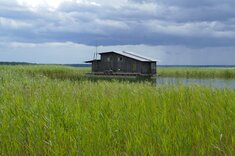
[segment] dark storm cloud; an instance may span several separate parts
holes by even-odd
[[[108,5],[105,3],[86,1],[79,1],[79,4],[75,1],[62,3],[58,9],[52,11],[44,8],[33,10],[26,7],[5,3],[0,6],[0,30],[1,40],[9,41],[30,42],[61,42],[68,41],[90,45],[95,45],[97,41],[99,45],[132,45],[136,44],[159,45],[184,45],[194,47],[221,46],[233,46],[235,42],[235,12],[233,8],[235,7],[235,1],[229,0],[201,0],[197,1],[181,0],[161,0],[157,1],[151,0],[132,0],[117,6],[116,1],[113,1],[113,5]]]
[[[191,0],[128,0],[132,2],[143,3],[150,3],[148,2],[155,3],[159,3],[172,6],[177,6],[190,7],[194,7],[209,6],[222,5],[226,4],[231,5],[235,5],[235,1],[233,0],[199,0],[195,1]]]
[[[168,12],[167,18],[172,20],[181,21],[193,21],[197,20],[204,21],[222,20],[222,21],[235,17],[235,12],[233,8],[235,7],[235,1],[233,0],[199,0],[195,1],[189,0],[129,0],[129,1],[143,4],[148,3],[156,4],[164,6],[164,7],[169,8],[169,7],[173,8],[173,11]]]

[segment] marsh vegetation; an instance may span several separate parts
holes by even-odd
[[[221,68],[203,67],[159,67],[158,70],[159,75],[165,77],[176,77],[195,78],[218,78],[231,79],[235,79],[235,68],[225,68],[219,67]]]
[[[0,66],[0,155],[235,155],[235,90],[227,88],[221,89],[196,85],[186,86],[182,84],[174,85],[159,85],[155,86],[148,82],[142,82],[134,83],[126,81],[90,81],[83,76],[90,69],[55,66]]]

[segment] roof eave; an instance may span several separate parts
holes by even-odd
[[[98,61],[102,61],[100,60],[88,60],[90,61],[85,61],[85,63],[90,63]]]
[[[153,63],[156,62],[160,62],[156,60],[150,60],[148,61],[140,61],[143,62],[149,62]],[[138,61],[139,61],[139,60],[138,59]]]
[[[101,52],[97,54],[101,54],[112,53],[117,53],[114,51],[109,51],[105,52]]]

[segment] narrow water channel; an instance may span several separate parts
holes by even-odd
[[[159,77],[156,79],[156,83],[159,84],[171,84],[169,85],[175,84],[179,84],[190,85],[195,84],[207,86],[211,87],[222,88],[230,88],[235,89],[235,79],[205,79],[187,78],[181,78],[163,77]]]

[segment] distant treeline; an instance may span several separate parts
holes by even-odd
[[[77,67],[91,67],[91,64],[62,64],[66,66]]]
[[[91,67],[91,65],[89,64],[39,64],[35,63],[21,62],[0,62],[0,65],[61,65],[75,67]]]
[[[39,64],[35,63],[21,62],[0,62],[0,65],[62,65],[74,67],[91,67],[91,64]],[[235,67],[235,65],[158,65],[158,67]]]
[[[158,67],[235,67],[235,65],[158,65]]]
[[[33,63],[21,62],[0,62],[0,65],[37,65]]]

